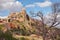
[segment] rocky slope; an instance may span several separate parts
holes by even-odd
[[[6,22],[1,25],[4,25],[3,30],[2,28],[3,32],[4,32],[8,30],[10,30],[17,34],[27,35],[37,33],[35,32],[39,32],[36,28],[36,22],[38,25],[42,25],[41,21],[36,20],[30,17],[29,16],[24,9],[20,12],[16,12],[10,13],[10,14],[7,19],[7,22]],[[38,21],[38,22],[37,23],[37,21]]]

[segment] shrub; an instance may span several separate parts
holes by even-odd
[[[0,32],[0,38],[2,38],[6,40],[18,40],[16,38],[12,37],[12,35],[10,31],[8,31],[4,33],[1,31]]]
[[[18,40],[26,40],[24,39],[26,38],[22,37]]]
[[[0,30],[5,26],[2,24],[0,24]]]
[[[18,40],[28,40],[30,39],[22,37]]]

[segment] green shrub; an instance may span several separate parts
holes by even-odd
[[[5,26],[2,24],[0,24],[0,30]]]
[[[12,35],[10,31],[8,31],[4,33],[1,31],[0,32],[0,38],[4,38],[6,40],[18,40],[16,38],[12,37]]]
[[[30,39],[22,37],[18,40],[28,40]]]
[[[26,40],[24,39],[26,38],[22,37],[18,40]]]

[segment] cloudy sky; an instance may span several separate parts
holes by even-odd
[[[25,8],[28,14],[31,10],[32,11],[36,12],[41,11],[45,14],[51,12],[51,6],[53,3],[60,2],[60,0],[0,0],[0,17],[3,16],[8,16],[10,12],[17,12],[21,11],[22,8]]]

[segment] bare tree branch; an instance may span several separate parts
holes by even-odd
[[[52,17],[54,18],[52,23],[50,27],[50,28],[55,26],[53,26],[57,21],[57,19],[58,13],[60,9],[57,7],[59,7],[59,3],[54,4],[52,6],[52,11],[54,12],[52,12],[54,16]],[[59,24],[59,23],[58,22],[58,24]]]

